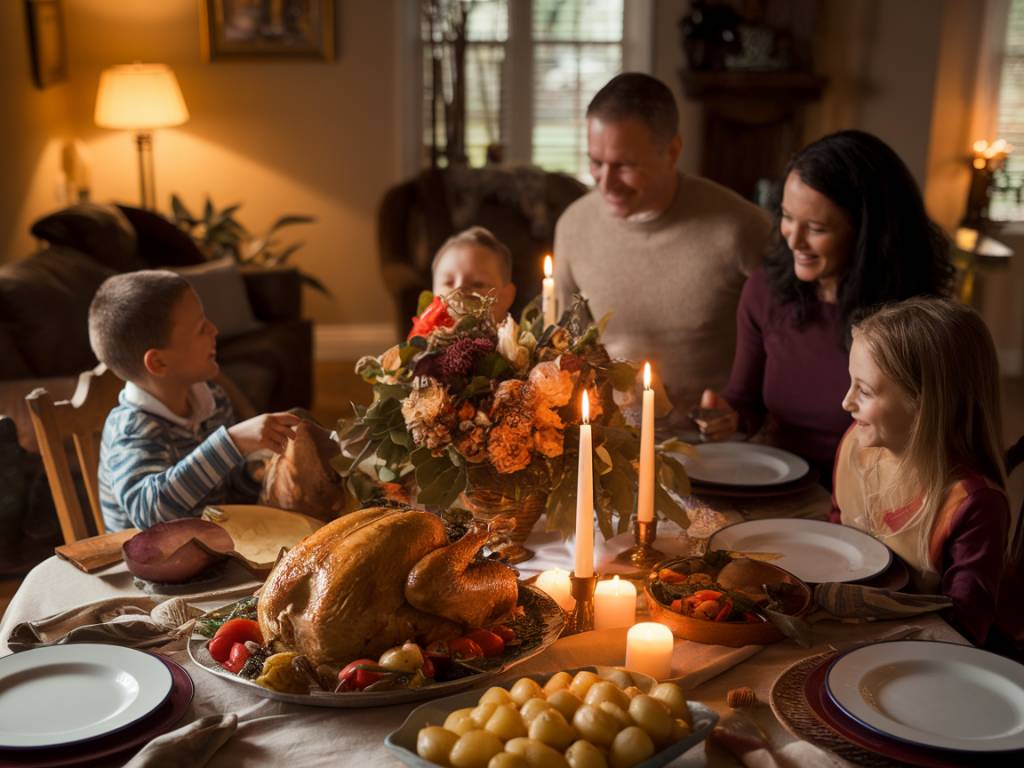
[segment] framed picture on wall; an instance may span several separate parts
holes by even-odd
[[[201,42],[206,61],[270,59],[299,59],[332,60],[334,56],[334,0],[200,0]]]
[[[67,61],[61,0],[25,0],[25,4],[33,78],[37,87],[42,89],[59,82],[67,81]]]

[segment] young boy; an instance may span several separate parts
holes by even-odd
[[[432,290],[435,296],[445,296],[457,290],[494,296],[492,312],[495,322],[500,323],[506,316],[515,298],[517,287],[511,282],[512,258],[509,249],[488,230],[477,225],[454,235],[443,244],[435,256],[432,264],[433,282]]]
[[[168,271],[147,270],[118,275],[105,280],[92,301],[89,314],[89,339],[97,358],[127,382],[104,426],[100,452],[99,485],[104,521],[109,532],[134,526],[142,530],[158,522],[198,515],[207,504],[254,500],[260,488],[245,470],[245,456],[259,449],[283,452],[300,418],[288,413],[264,414],[235,425],[230,402],[221,387],[209,382],[220,372],[216,357],[216,328],[206,317],[200,300],[184,278]]]

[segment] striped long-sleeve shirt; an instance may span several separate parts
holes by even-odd
[[[193,416],[187,419],[176,416],[161,401],[129,382],[119,396],[119,405],[112,410],[104,425],[100,452],[99,487],[105,525],[109,532],[132,527],[145,529],[159,522],[185,517],[198,516],[207,504],[252,502],[260,489],[244,469],[245,460],[226,431],[235,422],[230,402],[221,388],[203,383],[195,385],[189,395]]]

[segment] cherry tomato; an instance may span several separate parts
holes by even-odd
[[[465,637],[477,643],[480,647],[485,657],[490,658],[499,656],[504,652],[505,642],[499,635],[486,629],[476,629],[467,633]]]
[[[714,618],[714,622],[721,622],[726,621],[732,612],[733,608],[733,602],[727,598],[723,602],[722,607]]]
[[[510,642],[515,641],[517,637],[513,629],[504,625],[499,625],[490,628],[492,632],[500,636],[506,644]]]
[[[229,637],[223,636],[216,636],[207,643],[209,653],[214,660],[222,664],[228,660],[234,643]]]
[[[251,654],[247,647],[242,643],[235,642],[233,645],[228,659],[220,664],[225,668],[235,674],[239,673],[247,661]]]
[[[424,656],[435,661],[441,660],[444,661],[450,660],[451,656],[451,652],[447,641],[435,641],[427,646],[424,650]]]
[[[379,667],[375,659],[359,659],[348,664],[339,672],[338,677],[339,682],[343,683],[346,690],[361,690],[380,679],[382,674],[371,670]]]
[[[424,656],[424,662],[421,671],[424,676],[429,679],[434,679],[436,675],[436,671],[434,663],[429,656]]]
[[[484,654],[482,649],[478,643],[469,637],[459,637],[449,642],[448,646],[450,653],[450,658],[457,661],[469,661],[475,659],[483,658]]]
[[[231,643],[243,643],[247,641],[252,641],[263,646],[263,639],[257,622],[253,620],[242,618],[237,618],[226,622],[219,628],[213,638],[228,637]]]
[[[679,612],[683,612],[683,600],[680,598],[671,601],[670,608],[674,611]]]

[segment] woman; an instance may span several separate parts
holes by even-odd
[[[839,442],[851,419],[839,405],[848,386],[847,361],[852,317],[858,309],[918,295],[940,295],[946,292],[953,275],[947,238],[926,214],[922,196],[907,167],[891,148],[872,134],[852,130],[831,134],[805,147],[787,167],[775,247],[744,286],[737,312],[737,346],[729,382],[722,395],[706,389],[701,408],[721,410],[698,413],[698,424],[707,440],[723,440],[740,428],[753,435],[769,421],[768,440],[777,446],[801,455],[820,470],[822,483],[830,488],[833,459]]]

